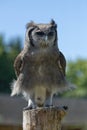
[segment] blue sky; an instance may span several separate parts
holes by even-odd
[[[32,0],[0,0],[0,33],[3,33],[5,36],[5,40],[7,40],[7,41],[12,37],[20,36],[23,40],[23,44],[24,42],[24,38],[26,29],[25,28],[26,23],[32,20],[38,23],[48,23],[53,18],[56,22],[58,26],[58,42],[59,48],[64,54],[67,59],[71,60],[79,58],[79,57],[87,59],[87,0],[42,0],[36,0],[38,1]]]

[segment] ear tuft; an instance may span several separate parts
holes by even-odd
[[[56,28],[57,28],[57,25],[53,19],[52,19],[50,23],[50,24]]]
[[[36,24],[32,21],[26,24],[26,29],[28,29],[30,27],[34,27],[35,25]]]

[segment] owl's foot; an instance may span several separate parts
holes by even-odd
[[[23,110],[25,111],[26,110],[30,110],[34,108],[31,106],[26,106],[28,107],[24,107]]]
[[[28,106],[23,108],[23,110],[29,110],[37,108],[36,107],[35,103],[30,99],[28,101]]]

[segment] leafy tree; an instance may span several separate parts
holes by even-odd
[[[87,97],[87,60],[85,59],[79,59],[75,61],[69,61],[67,67],[67,76],[68,80],[75,84],[77,87],[74,91],[66,93],[65,95],[73,97]]]
[[[22,49],[21,46],[22,41],[21,40],[18,36],[17,38],[14,39],[14,38],[9,41],[8,48],[9,54],[12,58],[16,58],[15,57],[21,50]]]
[[[13,65],[14,60],[18,53],[20,52],[21,48],[21,42],[20,38],[11,39],[9,43],[10,44],[5,43],[4,38],[1,34],[0,39],[0,92],[3,93],[10,93],[10,84],[15,77],[15,75]]]

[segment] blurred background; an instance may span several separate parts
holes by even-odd
[[[61,0],[56,0],[52,1],[48,0],[41,1],[41,0],[36,1],[24,0],[23,1],[19,0],[11,1],[12,0],[5,1],[7,0],[0,0],[0,55],[0,108],[0,130],[5,130],[3,129],[11,130],[15,129],[16,130],[22,130],[22,110],[25,105],[26,105],[26,101],[22,98],[18,97],[13,97],[15,98],[10,97],[11,89],[10,90],[10,85],[13,79],[16,79],[13,66],[14,60],[16,57],[20,52],[24,45],[25,32],[26,30],[25,25],[32,20],[37,23],[49,23],[51,19],[54,19],[57,24],[58,28],[58,45],[60,50],[62,51],[66,58],[67,62],[67,67],[66,71],[67,79],[73,83],[76,84],[77,88],[71,92],[65,92],[64,94],[60,94],[58,98],[56,96],[54,100],[55,104],[66,105],[70,108],[68,113],[65,119],[64,120],[62,130],[87,130],[87,112],[86,108],[87,104],[87,1],[85,0],[65,0],[67,1]]]

